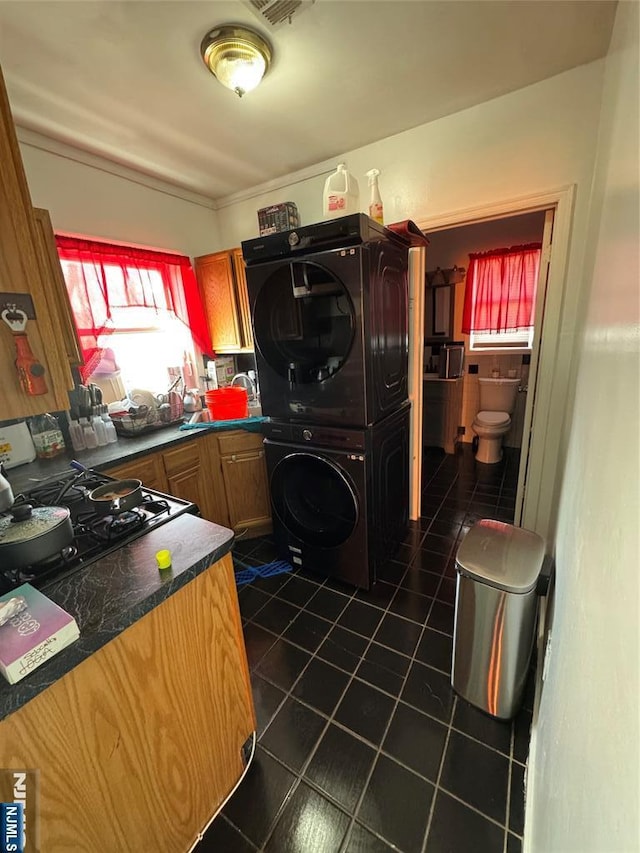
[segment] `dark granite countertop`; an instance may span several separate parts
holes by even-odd
[[[232,531],[194,516],[185,514],[163,525],[65,579],[55,581],[43,590],[46,595],[74,616],[80,629],[80,638],[16,684],[11,686],[0,676],[0,720],[17,710],[154,608],[220,559],[230,550],[234,535]],[[157,551],[166,548],[172,551],[172,568],[160,573],[154,557]]]
[[[91,450],[76,452],[70,450],[50,460],[39,460],[8,470],[5,475],[11,484],[14,495],[31,490],[42,480],[69,472],[69,464],[74,458],[90,469],[104,470],[156,451],[165,449],[173,445],[202,437],[206,430],[197,430],[181,431],[177,425],[141,436],[131,437],[120,437],[118,442]]]

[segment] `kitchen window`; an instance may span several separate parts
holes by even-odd
[[[469,336],[469,348],[474,351],[507,350],[511,351],[530,350],[533,343],[535,298],[540,265],[541,243],[523,245],[470,254],[466,281],[462,331]]]
[[[81,370],[83,381],[95,374],[108,375],[121,371],[123,382],[127,389],[135,387],[159,391],[166,390],[171,369],[182,366],[185,352],[192,358],[194,342],[204,352],[211,353],[212,349],[196,281],[188,257],[76,238],[57,236],[57,247],[85,362]]]

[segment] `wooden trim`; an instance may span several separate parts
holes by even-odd
[[[40,805],[41,849],[53,853],[71,850],[111,853],[116,850],[147,852],[188,850],[240,777],[244,766],[240,749],[256,726],[231,557],[226,556],[0,724],[0,767],[40,769]]]
[[[423,388],[424,327],[425,307],[425,280],[426,252],[424,247],[414,247],[409,249],[409,355],[408,396],[411,403],[410,424],[410,483],[409,518],[416,521],[421,514],[422,470],[422,434]]]
[[[234,249],[232,252],[232,257],[239,309],[242,332],[243,348],[253,351],[254,346],[250,308],[244,261],[241,249]]]

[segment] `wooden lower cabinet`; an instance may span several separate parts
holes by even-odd
[[[148,487],[197,504],[203,518],[231,528],[245,539],[270,533],[272,529],[269,492],[264,452],[261,435],[240,430],[234,430],[227,432],[213,433],[182,443],[165,451],[156,451],[107,471],[110,476],[120,479],[138,478]]]
[[[40,772],[40,849],[52,853],[72,850],[81,853],[187,851],[239,779],[245,766],[241,750],[256,726],[231,557],[227,555],[17,711],[0,723],[0,767],[11,769],[38,768]]]
[[[235,431],[218,435],[218,444],[230,525],[236,533],[244,533],[244,538],[266,534],[272,531],[269,489],[267,478],[264,449],[261,436],[253,433]]]
[[[220,473],[215,454],[215,444],[212,440],[212,436],[204,436],[161,453],[167,480],[167,493],[197,504],[203,518],[229,527],[227,517]]]

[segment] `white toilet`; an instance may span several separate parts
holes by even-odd
[[[502,438],[509,430],[511,423],[510,415],[514,410],[518,386],[521,380],[506,378],[479,378],[480,394],[480,410],[477,414],[472,424],[472,428],[478,437],[478,446],[476,454],[476,461],[491,464],[499,462],[502,458]]]

